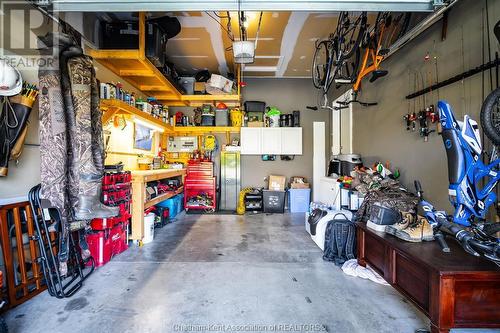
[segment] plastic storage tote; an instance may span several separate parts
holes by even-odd
[[[285,197],[286,193],[285,191],[281,191],[263,190],[263,209],[264,213],[284,213],[285,203]]]
[[[182,193],[177,195],[173,198],[176,198],[177,202],[177,214],[181,213],[184,209],[184,194]]]
[[[228,109],[216,109],[215,114],[215,125],[218,126],[228,126],[229,124],[229,114]]]
[[[309,208],[310,200],[310,189],[289,189],[289,208],[290,212],[294,213],[303,212],[308,212]]]
[[[160,202],[156,205],[161,207],[168,208],[169,210],[169,218],[171,219],[175,218],[178,213],[177,205],[175,197],[172,197],[168,199]]]

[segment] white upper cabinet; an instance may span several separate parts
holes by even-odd
[[[263,128],[262,135],[262,154],[281,154],[281,128]]]
[[[281,128],[281,153],[279,154],[286,155],[302,155],[302,127],[290,127],[288,128]]]
[[[258,155],[262,154],[262,128],[242,127],[240,137],[241,150],[241,154],[252,155]]]
[[[241,155],[260,155],[264,154],[285,155],[302,155],[302,127],[262,128],[242,127],[240,136],[241,146]]]

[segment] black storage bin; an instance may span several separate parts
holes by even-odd
[[[246,112],[262,112],[262,113],[266,111],[266,103],[261,101],[245,101],[244,103],[244,107]]]
[[[284,213],[285,205],[285,196],[287,192],[283,191],[263,190],[263,211],[266,213]]]

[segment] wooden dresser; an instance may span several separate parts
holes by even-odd
[[[363,266],[368,264],[382,275],[385,280],[409,299],[431,319],[431,332],[436,333],[444,333],[453,328],[500,328],[500,267],[486,260],[469,255],[453,239],[447,239],[452,253],[443,253],[436,242],[412,243],[402,241],[391,235],[373,231],[367,228],[365,223],[357,222],[357,244],[358,262]]]

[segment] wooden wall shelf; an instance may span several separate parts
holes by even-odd
[[[167,132],[173,132],[173,127],[169,124],[162,121],[120,100],[112,99],[100,99],[100,106],[103,111],[102,119],[104,123],[111,119],[112,116],[119,112],[130,114],[138,117],[154,125],[164,129],[166,133]]]
[[[215,133],[239,133],[241,128],[242,127],[220,126],[176,126],[178,127],[173,127],[174,134],[175,133],[190,133],[194,134]]]

